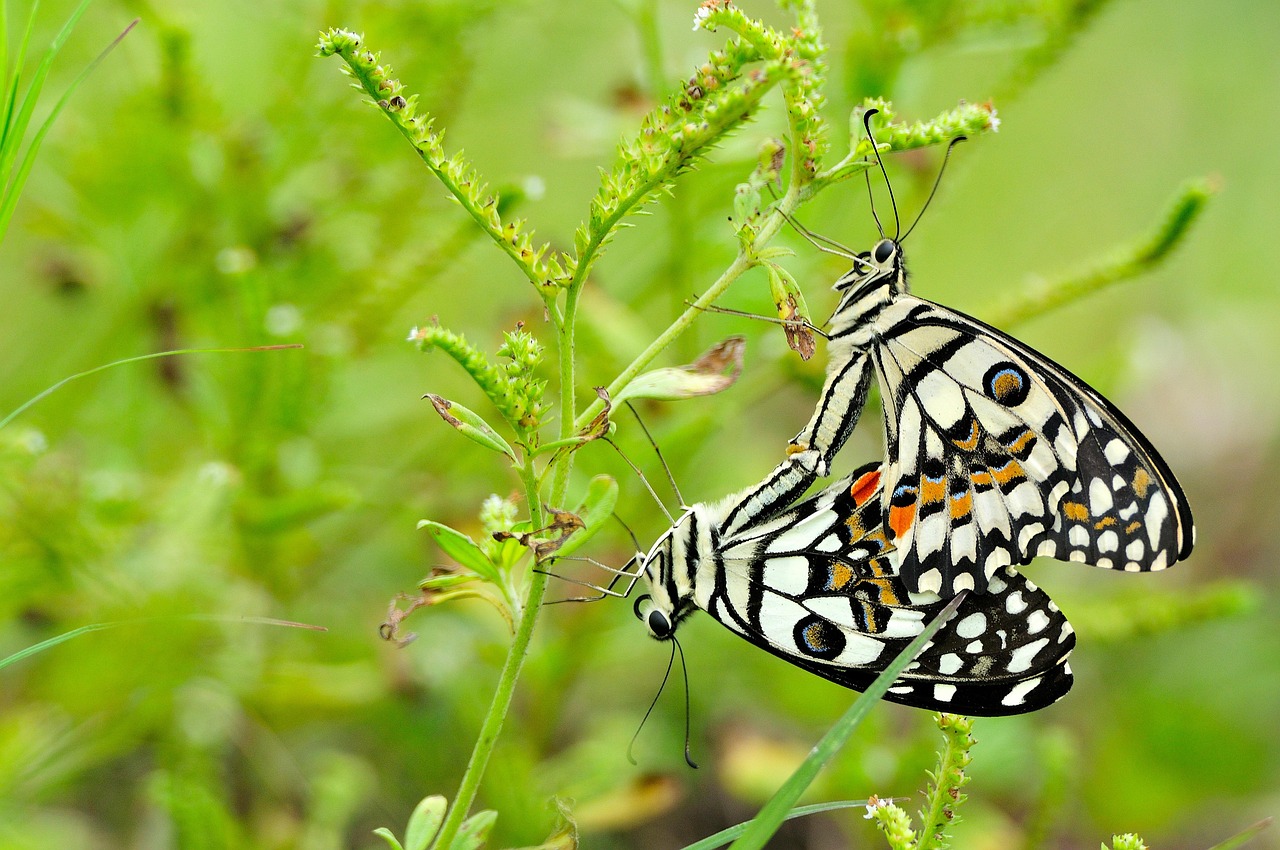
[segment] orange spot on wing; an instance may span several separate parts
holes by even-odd
[[[1064,502],[1062,505],[1062,512],[1068,519],[1079,522],[1083,522],[1089,519],[1089,513],[1087,508],[1084,504],[1076,502]]]
[[[996,400],[1003,401],[1016,393],[1022,387],[1022,381],[1017,375],[1009,373],[1005,373],[996,378],[992,387]]]
[[[968,516],[972,509],[972,493],[966,490],[964,493],[951,498],[949,506],[951,517],[957,520],[962,519]]]
[[[1104,529],[1110,526],[1115,525],[1117,521],[1114,517],[1107,516],[1095,523],[1095,529],[1100,530]]]
[[[974,485],[980,487],[988,487],[992,486],[992,476],[988,471],[982,470],[972,472],[970,478]]]
[[[1008,463],[998,469],[990,470],[994,479],[998,484],[1003,485],[1011,481],[1021,478],[1026,478],[1025,472],[1019,462],[1011,458]]]
[[[850,489],[850,494],[854,500],[856,506],[861,506],[867,501],[879,486],[880,480],[880,470],[874,470],[860,476],[852,485]]]
[[[832,565],[828,587],[830,590],[840,590],[853,578],[854,574],[853,569],[846,564],[837,562]]]
[[[966,438],[962,440],[953,440],[954,445],[964,451],[973,451],[977,448],[981,433],[979,425],[976,419],[970,419],[970,435]]]
[[[1006,447],[1011,454],[1018,455],[1023,451],[1029,442],[1035,439],[1035,435],[1034,431],[1027,429],[1011,442]]]
[[[1142,524],[1141,522],[1136,520],[1125,527],[1125,533],[1132,534],[1141,528]]]
[[[945,479],[934,481],[922,476],[920,490],[920,501],[924,503],[930,503],[939,502],[946,498],[947,487]]]
[[[892,582],[888,579],[881,578],[877,579],[865,579],[864,583],[875,587],[878,600],[881,604],[892,605],[898,605],[902,603],[894,588]]]
[[[1139,468],[1135,473],[1132,482],[1133,489],[1139,498],[1145,498],[1152,480],[1150,475],[1144,468]]]
[[[916,502],[907,506],[901,507],[894,506],[890,508],[888,522],[890,528],[893,532],[896,539],[905,535],[914,522],[916,511]]]

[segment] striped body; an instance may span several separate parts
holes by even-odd
[[[983,590],[1002,567],[1024,564],[1039,555],[1129,571],[1160,570],[1188,556],[1194,542],[1194,526],[1186,499],[1168,467],[1137,428],[1105,398],[1060,365],[980,321],[911,295],[899,245],[884,239],[835,285],[843,295],[830,321],[829,364],[822,398],[812,418],[789,447],[789,460],[799,470],[785,479],[808,483],[830,473],[830,463],[859,420],[873,371],[882,394],[887,464],[883,499],[890,538],[899,554],[901,576],[911,590],[931,590],[948,597],[963,589]]]

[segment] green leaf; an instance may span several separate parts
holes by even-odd
[[[685,847],[681,850],[713,850],[726,845],[743,834],[750,822],[745,822],[722,830]],[[786,815],[785,820],[789,820],[809,815],[850,808],[854,808],[867,805],[867,799],[856,801],[844,801],[816,804],[795,808]]]
[[[451,850],[481,850],[497,818],[497,811],[485,810],[470,817],[461,826],[456,837],[452,843]]]
[[[814,747],[810,754],[746,827],[743,833],[732,845],[732,850],[762,850],[822,768],[835,756],[903,671],[954,613],[967,594],[963,592],[952,599],[926,627],[886,668]]]
[[[471,570],[482,578],[496,584],[501,584],[501,577],[496,567],[479,546],[467,535],[440,523],[428,520],[421,520],[416,527],[426,529],[443,551],[461,565]]]
[[[619,496],[619,487],[615,479],[607,475],[599,475],[594,477],[588,485],[587,492],[580,506],[574,511],[585,525],[573,533],[558,550],[556,554],[562,557],[578,549],[596,534],[613,514]]]
[[[641,374],[623,388],[611,401],[616,405],[628,399],[641,398],[676,400],[717,393],[733,385],[741,373],[746,340],[739,335],[728,338],[703,354],[693,363],[685,366],[662,368]]]
[[[433,795],[425,798],[416,806],[408,822],[405,836],[406,850],[425,850],[438,832],[446,812],[447,802],[443,796]]]
[[[380,827],[374,830],[372,834],[382,837],[393,850],[404,850],[401,844],[390,830],[384,827]]]
[[[430,400],[436,411],[444,421],[475,442],[491,450],[505,454],[514,461],[518,460],[515,451],[482,417],[461,405],[433,394],[428,394],[423,397]]]

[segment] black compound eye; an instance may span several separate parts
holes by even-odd
[[[654,610],[649,613],[647,620],[648,628],[655,637],[662,638],[669,636],[671,632],[671,624],[667,617],[660,611]]]
[[[879,242],[874,248],[873,257],[876,263],[882,265],[888,262],[892,257],[896,250],[896,245],[892,240],[884,239]]]

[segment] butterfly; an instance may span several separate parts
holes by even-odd
[[[681,621],[701,609],[751,643],[803,669],[853,690],[865,690],[905,646],[936,616],[946,603],[936,592],[910,590],[899,576],[881,493],[886,477],[884,464],[870,464],[779,513],[739,511],[764,489],[776,496],[809,475],[803,469],[784,463],[778,474],[754,488],[721,501],[692,505],[639,561],[634,575],[646,577],[651,592],[635,600],[635,612],[655,639],[671,640]],[[885,699],[920,708],[987,716],[1027,713],[1051,704],[1068,692],[1073,678],[1067,660],[1076,640],[1070,624],[1050,598],[1011,566],[1003,566],[990,575],[984,595],[968,594],[954,614],[888,691]]]
[[[872,250],[855,255],[855,265],[833,285],[842,294],[828,325],[828,369],[823,393],[813,417],[788,447],[791,462],[804,470],[803,483],[829,473],[830,462],[858,422],[873,371],[881,390],[887,455],[882,492],[889,541],[898,552],[900,579],[910,591],[931,591],[947,598],[964,589],[983,591],[1006,566],[1025,564],[1039,555],[1132,572],[1163,569],[1190,555],[1195,535],[1190,507],[1170,468],[1131,421],[1102,395],[1056,362],[979,320],[910,294],[901,244],[883,237]]]

